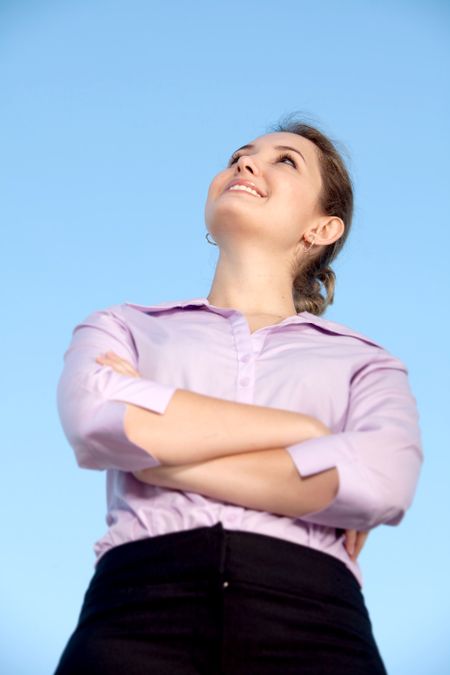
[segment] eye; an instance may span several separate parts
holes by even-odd
[[[229,167],[233,165],[237,160],[239,157],[239,155],[235,154],[233,154],[230,159],[227,165],[227,167]]]
[[[297,168],[297,164],[293,157],[288,153],[283,153],[276,158],[276,161],[281,161],[287,159],[291,162],[294,168]],[[239,154],[236,154],[232,155],[228,163],[227,167],[231,167],[238,159],[240,156]]]
[[[297,164],[293,157],[289,154],[287,153],[285,153],[278,156],[277,161],[281,161],[282,160],[287,159],[293,163],[294,168],[297,168]]]

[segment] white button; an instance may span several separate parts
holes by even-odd
[[[245,377],[240,380],[240,385],[245,386],[247,386],[249,384],[250,380],[248,377]]]
[[[228,581],[224,581],[223,583],[223,587],[225,588],[228,587],[229,583]]]
[[[248,362],[250,358],[250,354],[246,353],[248,354],[244,354],[241,358],[241,361],[245,363],[246,362]]]

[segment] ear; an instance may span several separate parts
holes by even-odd
[[[339,239],[343,234],[345,230],[345,225],[342,219],[336,216],[326,216],[319,219],[318,223],[305,234],[305,239],[310,242],[314,237],[314,245],[328,245],[333,243]]]

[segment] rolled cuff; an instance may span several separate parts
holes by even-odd
[[[338,491],[334,498],[324,509],[299,515],[301,520],[324,526],[347,529],[368,530],[382,523],[397,525],[402,519],[406,510],[393,504],[389,494],[388,485],[380,475],[361,462],[351,449],[345,439],[338,434],[330,436],[312,439],[290,446],[286,448],[301,476],[306,477],[333,468],[337,469],[339,481]]]
[[[58,402],[60,417],[65,434],[75,453],[79,467],[99,470],[114,469],[131,472],[161,465],[160,461],[149,452],[129,440],[125,432],[124,419],[128,403],[156,413],[163,414],[176,390],[173,386],[115,374],[115,382],[120,384],[110,398],[80,384],[71,383],[70,387],[60,387]]]

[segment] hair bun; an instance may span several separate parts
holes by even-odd
[[[307,311],[313,314],[318,315],[323,314],[325,310],[334,300],[334,293],[336,277],[335,273],[330,266],[326,266],[318,270],[310,267],[299,274],[294,281],[293,287],[294,295],[294,302],[297,312]],[[325,289],[325,297],[323,294],[323,289]]]

